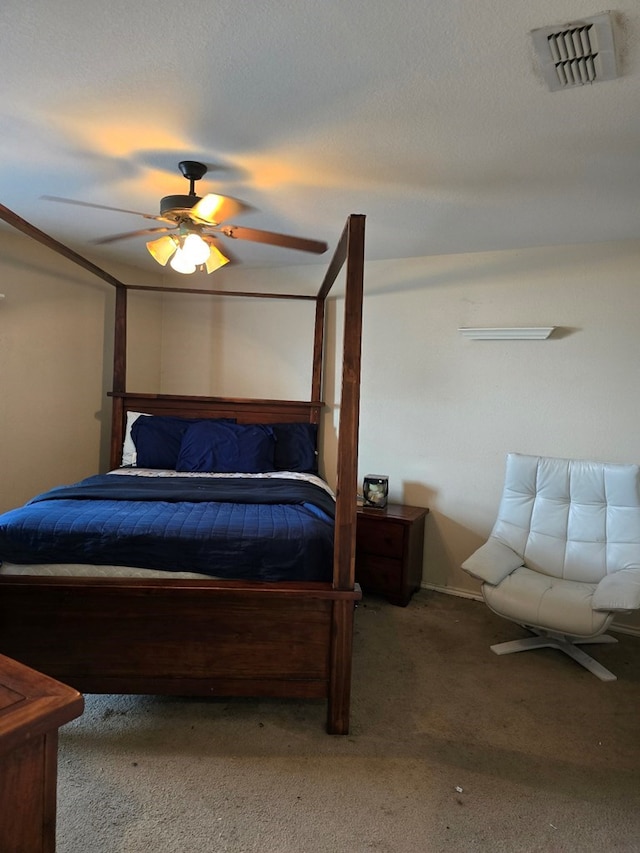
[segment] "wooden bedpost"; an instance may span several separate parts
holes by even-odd
[[[361,358],[364,246],[364,215],[350,215],[347,225],[346,287],[345,302],[342,387],[338,445],[334,563],[334,588],[345,590],[354,589],[356,504]]]
[[[324,336],[326,295],[318,295],[316,302],[314,337],[313,362],[312,376],[311,399],[313,401],[322,399],[322,380],[323,368]]]
[[[127,288],[123,286],[116,289],[114,337],[113,372],[113,392],[122,393],[126,392],[126,351],[127,329]],[[120,465],[124,430],[124,402],[122,396],[114,395],[112,399],[112,421],[110,455],[110,468],[115,469]]]
[[[343,237],[346,254],[346,279],[342,383],[338,446],[333,588],[339,590],[353,590],[355,586],[355,541],[361,350],[364,255],[364,215],[349,216]],[[335,600],[333,606],[330,658],[331,662],[327,717],[327,730],[333,734],[347,734],[349,729],[352,664],[352,649],[355,601]]]

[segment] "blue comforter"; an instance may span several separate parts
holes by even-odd
[[[92,476],[75,485],[58,487],[37,497],[24,506],[0,515],[0,560],[25,564],[50,563],[85,563],[99,565],[122,565],[173,571],[201,572],[216,577],[269,581],[297,580],[326,581],[332,578],[334,500],[323,488],[309,481],[263,478],[188,478],[136,477],[113,474]]]

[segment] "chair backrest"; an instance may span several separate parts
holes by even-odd
[[[523,559],[527,567],[548,575],[566,579],[596,583],[608,574],[640,563],[640,466],[532,456],[510,453],[507,457],[504,489],[497,519],[491,535],[517,552]]]

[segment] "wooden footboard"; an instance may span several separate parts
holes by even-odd
[[[2,653],[86,693],[127,693],[234,697],[241,696],[327,699],[327,730],[335,735],[348,732],[353,612],[361,591],[336,591],[328,584],[255,584],[231,581],[86,579],[2,577],[0,581],[0,647]]]

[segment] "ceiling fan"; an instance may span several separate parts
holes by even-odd
[[[324,253],[328,247],[324,242],[268,231],[225,224],[227,220],[252,208],[238,199],[213,193],[201,197],[196,194],[195,183],[209,171],[204,163],[186,160],[179,163],[179,170],[190,183],[188,195],[170,195],[161,199],[159,215],[150,214],[54,196],[41,196],[46,200],[134,214],[163,224],[153,227],[113,235],[95,240],[95,244],[105,244],[145,235],[163,235],[147,242],[147,249],[157,262],[164,266],[169,262],[171,267],[178,272],[188,274],[200,268],[210,273],[228,263],[232,258],[226,256],[217,246],[217,235],[319,254]]]

